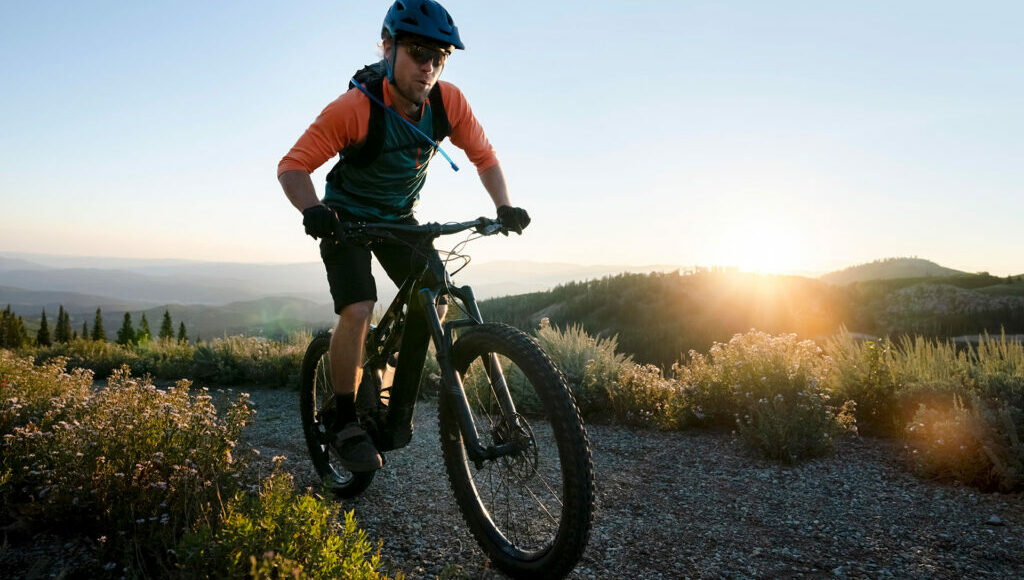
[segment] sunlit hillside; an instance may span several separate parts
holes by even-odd
[[[829,336],[843,325],[853,332],[895,336],[905,334],[945,337],[983,333],[1024,332],[1024,282],[1014,277],[1000,278],[984,274],[959,274],[954,276],[862,281],[840,287],[810,278],[728,272],[687,274],[619,275],[594,281],[566,284],[549,291],[484,301],[481,307],[486,318],[504,321],[529,330],[546,317],[555,325],[581,324],[588,332],[605,336],[618,335],[621,348],[641,360],[667,365],[691,349],[704,351],[715,341],[727,341],[733,334],[754,328],[773,333],[791,333],[810,338]]]
[[[846,317],[844,297],[839,290],[817,280],[799,277],[735,273],[703,273],[685,275],[678,273],[615,276],[592,281],[566,284],[550,291],[489,300],[481,304],[485,318],[507,322],[523,328],[535,327],[543,317],[557,325],[581,324],[589,333],[607,336],[618,335],[622,350],[634,354],[641,360],[670,364],[691,349],[704,350],[713,342],[728,340],[733,334],[755,328],[771,332],[796,332],[803,336],[825,336],[834,333]]]

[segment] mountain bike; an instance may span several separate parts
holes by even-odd
[[[444,264],[436,256],[404,280],[393,302],[367,334],[362,379],[356,394],[357,416],[381,454],[409,444],[428,344],[433,344],[440,373],[438,404],[441,449],[446,470],[458,506],[473,535],[495,566],[516,578],[555,578],[564,576],[577,564],[588,542],[594,511],[594,471],[588,439],[578,408],[562,374],[533,338],[512,326],[484,322],[470,286],[454,286]],[[304,432],[313,465],[328,491],[341,498],[357,496],[369,486],[375,473],[349,473],[340,466],[330,449],[332,434],[324,422],[332,414],[333,394],[329,356],[330,330],[314,337],[302,362],[300,408]],[[365,223],[340,224],[336,236],[359,244],[414,238],[431,242],[440,236],[473,230],[480,236],[506,232],[499,221],[483,218],[463,223],[410,225]],[[443,323],[435,307],[451,300],[462,316]],[[393,372],[391,385],[386,379]]]

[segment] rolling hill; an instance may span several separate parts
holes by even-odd
[[[856,282],[879,280],[910,278],[947,277],[967,274],[964,272],[944,267],[928,260],[917,258],[900,257],[883,259],[850,267],[823,275],[819,278],[825,282],[836,285],[845,285]]]

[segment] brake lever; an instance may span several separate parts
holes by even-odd
[[[499,222],[492,221],[484,217],[479,218],[480,223],[476,226],[475,231],[484,236],[488,236],[500,232],[507,236],[508,232],[504,228]]]

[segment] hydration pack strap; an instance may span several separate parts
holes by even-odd
[[[453,170],[457,172],[459,168],[443,149],[427,135],[412,123],[392,108],[386,106],[381,100],[376,97],[360,82],[353,78],[350,82],[372,101],[404,123],[433,147],[435,147],[449,163]]]

